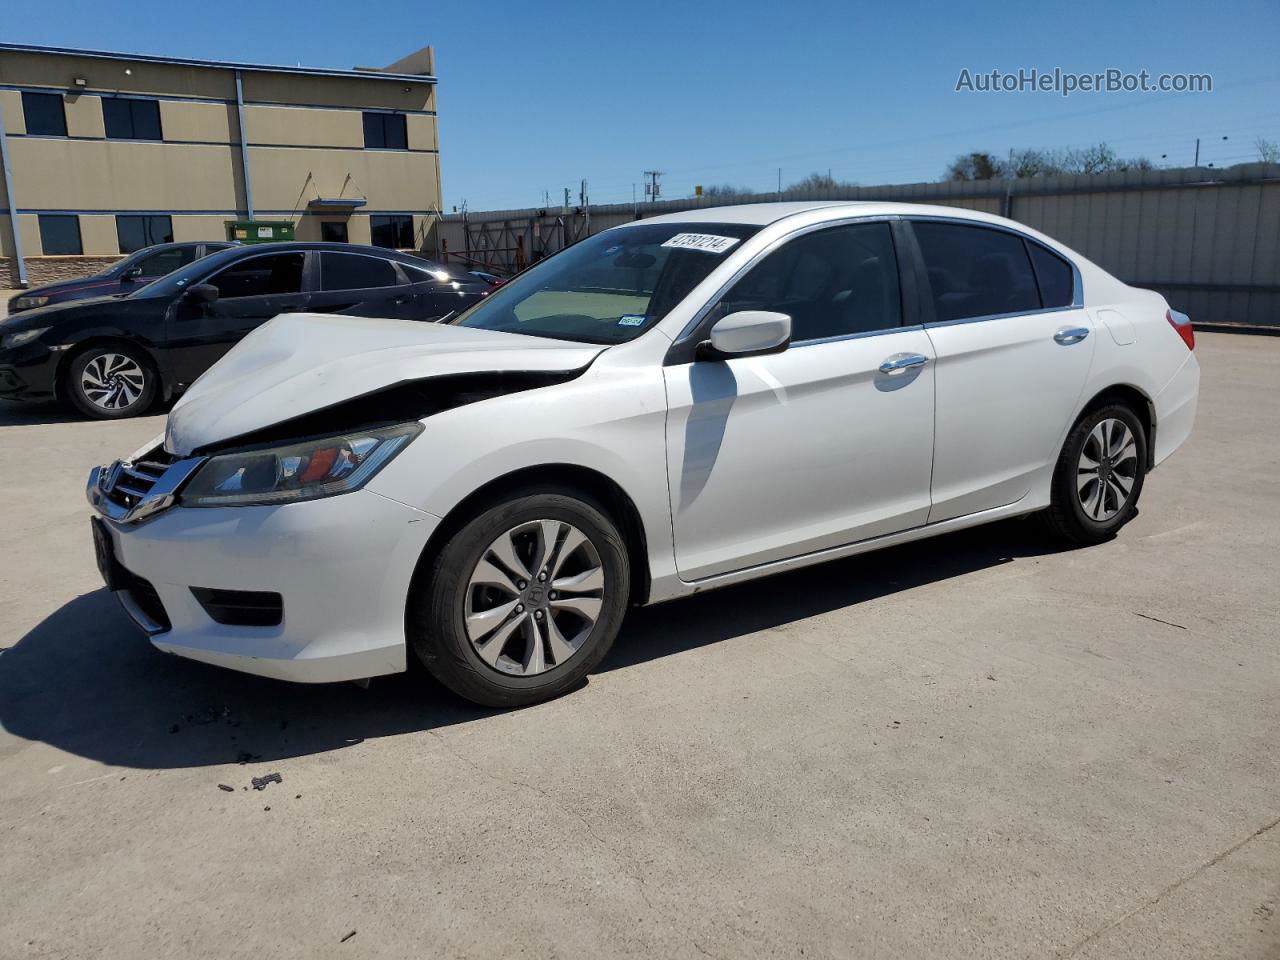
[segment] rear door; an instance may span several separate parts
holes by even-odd
[[[174,376],[181,386],[188,385],[249,332],[279,314],[304,310],[309,297],[304,286],[304,270],[307,254],[301,251],[259,253],[239,259],[200,282],[214,285],[219,291],[218,299],[205,305],[189,297],[182,297],[174,305],[170,319]]]
[[[940,219],[914,219],[912,228],[927,279],[921,300],[933,315],[925,325],[936,354],[937,414],[930,523],[1015,503],[1028,493],[1037,472],[1053,464],[1086,380],[1093,355],[1092,322],[1082,307],[1074,268],[1052,251],[1014,231]]]
[[[335,313],[356,316],[410,319],[414,318],[413,290],[393,261],[378,256],[336,251],[318,252],[319,277],[307,308],[312,312]]]

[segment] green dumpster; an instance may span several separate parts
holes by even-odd
[[[244,243],[259,243],[295,240],[295,227],[292,221],[270,221],[254,220],[252,221],[229,221],[225,223],[228,240]]]

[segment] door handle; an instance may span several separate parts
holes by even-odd
[[[1054,334],[1054,339],[1058,344],[1065,345],[1070,345],[1083,341],[1089,334],[1089,329],[1082,327],[1068,327],[1060,330]]]
[[[900,370],[921,366],[927,363],[929,358],[919,354],[904,353],[906,354],[896,354],[886,359],[879,367],[879,371],[884,374],[890,374]]]

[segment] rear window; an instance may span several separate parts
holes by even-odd
[[[393,266],[389,261],[369,256],[324,252],[321,256],[321,290],[326,291],[372,288],[394,286],[400,282]]]
[[[1001,230],[943,222],[917,221],[913,225],[927,271],[934,305],[935,321],[946,321],[1040,310],[1040,296],[1027,252],[1021,237]]]

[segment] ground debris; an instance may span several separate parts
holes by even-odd
[[[234,792],[234,787],[226,784],[219,783],[217,786],[221,790],[227,792]]]
[[[1184,630],[1188,629],[1186,626],[1173,622],[1165,620],[1138,612],[1134,611],[1135,615],[1148,620]]]
[[[356,935],[357,931],[354,929],[345,934],[340,940],[340,943],[344,943],[346,942]]]
[[[268,774],[262,777],[254,777],[251,781],[252,785],[255,790],[264,790],[271,783],[282,784],[282,776],[277,772]]]

